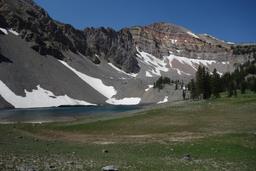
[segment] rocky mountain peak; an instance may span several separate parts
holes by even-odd
[[[159,23],[154,23],[147,26],[145,26],[145,28],[150,29],[152,29],[152,31],[160,32],[165,33],[173,34],[177,33],[181,33],[188,32],[188,30],[180,26],[174,24],[163,22],[157,22]]]
[[[110,28],[88,28],[83,31],[76,29],[70,25],[61,23],[54,20],[40,7],[35,4],[32,0],[0,0],[0,27],[7,28],[12,28],[20,33],[22,38],[31,43],[31,48],[42,55],[50,55],[62,60],[66,60],[62,52],[71,51],[76,54],[80,53],[89,59],[95,64],[99,64],[101,60],[106,60],[111,62],[119,68],[129,73],[139,71],[139,67],[136,60],[136,53],[131,34],[124,31],[117,32]]]

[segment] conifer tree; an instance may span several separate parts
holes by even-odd
[[[192,99],[196,99],[197,98],[197,94],[196,87],[194,79],[192,79],[190,83],[191,97]]]
[[[214,69],[212,77],[212,82],[211,80],[212,88],[212,92],[213,96],[217,98],[220,97],[221,88],[222,86],[221,87],[221,82],[220,75],[218,74],[216,69]]]

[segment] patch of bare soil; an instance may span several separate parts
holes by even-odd
[[[38,134],[34,134],[26,132],[25,133],[36,138],[46,140],[58,140],[70,142],[87,143],[92,143],[106,145],[104,144],[125,143],[149,143],[156,142],[160,143],[175,142],[181,142],[190,141],[190,140],[203,138],[210,135],[202,133],[200,133],[184,132],[160,134],[152,134],[130,135],[117,135],[113,134],[109,135],[91,135],[79,133],[70,132],[54,131],[50,130],[52,131],[43,131]]]

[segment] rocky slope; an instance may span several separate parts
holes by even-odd
[[[152,88],[153,82],[161,75],[167,76],[174,80],[179,79],[185,82],[191,78],[199,65],[205,65],[211,70],[217,68],[220,74],[233,69],[233,64],[245,61],[255,51],[245,50],[241,53],[237,53],[241,47],[224,42],[208,35],[196,35],[186,28],[166,23],[156,23],[151,25],[126,28],[116,31],[110,28],[86,28],[80,31],[70,25],[61,23],[51,18],[45,10],[38,6],[31,0],[0,0],[0,100],[0,107],[40,107],[64,105],[68,104],[72,105],[77,104],[83,105],[94,104],[125,104],[154,103],[181,99],[180,89],[175,91],[173,85],[168,86],[163,90],[159,91]]]

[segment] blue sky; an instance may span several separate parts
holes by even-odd
[[[82,29],[86,27],[98,27],[102,26],[107,27],[111,27],[117,30],[126,27],[137,25],[145,25],[157,22],[168,22],[183,26],[191,30],[195,33],[207,33],[224,40],[235,42],[256,42],[256,0],[174,0],[176,1],[170,0],[35,0],[39,5],[46,9],[52,18],[53,18],[64,23],[68,23],[77,28]]]

